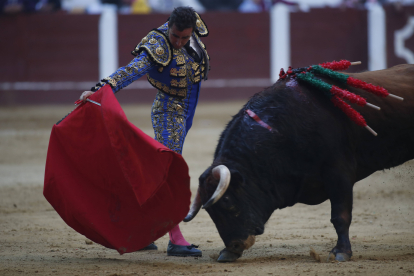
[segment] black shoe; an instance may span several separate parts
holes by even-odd
[[[153,243],[152,243],[147,246],[137,251],[152,250],[158,250],[158,247]]]
[[[193,245],[188,246],[184,246],[172,244],[170,240],[168,246],[167,251],[167,255],[170,256],[174,256],[185,257],[189,256],[194,257],[201,257],[202,255],[202,251],[195,248],[198,248],[198,246],[191,244]]]

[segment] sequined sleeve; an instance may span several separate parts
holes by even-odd
[[[147,51],[142,51],[139,55],[132,60],[127,66],[119,68],[119,69],[108,77],[101,80],[96,86],[90,90],[94,92],[98,90],[105,85],[108,84],[110,85],[114,93],[118,92],[121,89],[127,86],[144,75],[151,69],[155,66],[154,62],[149,59]]]

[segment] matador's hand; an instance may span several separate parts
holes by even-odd
[[[91,91],[85,91],[81,94],[80,99],[81,100],[84,102],[86,102],[86,99],[93,94],[95,93]]]

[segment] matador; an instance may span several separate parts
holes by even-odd
[[[145,36],[132,52],[135,57],[127,66],[119,68],[116,72],[105,78],[89,91],[85,91],[81,97],[82,101],[105,85],[110,85],[114,93],[120,90],[146,74],[148,82],[158,90],[152,106],[151,117],[156,140],[181,155],[185,138],[192,125],[193,119],[198,101],[202,79],[207,80],[209,68],[209,58],[205,46],[200,38],[208,35],[208,30],[206,25],[199,15],[190,7],[179,7],[174,9],[167,22],[158,28],[151,31]],[[170,241],[167,250],[168,256],[201,256],[202,252],[194,245],[187,242],[182,235],[178,225],[169,232]],[[156,244],[151,244],[144,249],[157,249]]]

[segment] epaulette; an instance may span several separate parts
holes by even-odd
[[[195,31],[199,37],[205,37],[209,35],[208,29],[205,23],[201,18],[198,13],[195,13],[197,17],[196,25],[196,29]]]
[[[141,41],[135,48],[131,53],[136,57],[141,51],[145,50],[153,60],[158,64],[162,66],[167,66],[171,62],[172,58],[172,53],[170,45],[164,33],[156,29],[154,29],[145,36]]]

